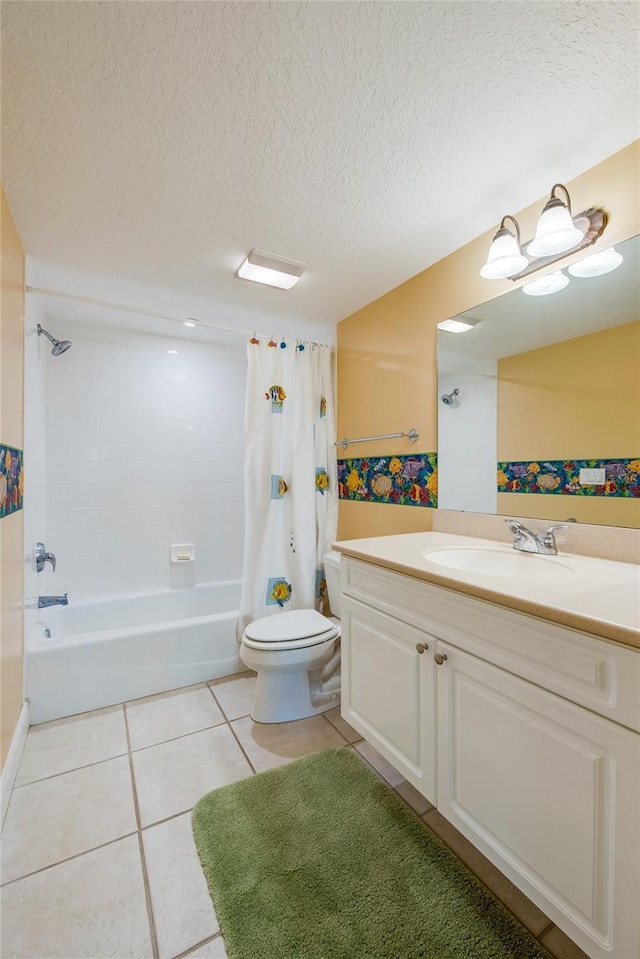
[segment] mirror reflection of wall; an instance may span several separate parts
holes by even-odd
[[[465,314],[475,325],[465,334],[438,332],[439,395],[460,389],[456,405],[438,404],[439,507],[563,521],[573,517],[580,522],[640,528],[640,295],[638,269],[639,237],[616,247],[625,259],[616,271],[587,279],[572,278],[568,288],[550,296],[528,297],[519,288]],[[605,470],[603,475],[583,472],[593,468]]]

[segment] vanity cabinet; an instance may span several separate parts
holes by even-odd
[[[398,771],[435,805],[436,799],[435,665],[432,654],[436,641],[424,632],[350,598],[343,596],[341,614],[342,634],[348,636],[348,642],[342,646],[342,710],[345,717]]]
[[[640,652],[357,560],[344,555],[341,570],[343,598],[343,716],[593,959],[638,959],[640,950]],[[418,643],[429,648],[417,653]]]

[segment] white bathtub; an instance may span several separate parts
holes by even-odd
[[[239,580],[200,585],[184,590],[164,590],[138,595],[72,603],[40,610],[38,623],[27,639],[25,662],[26,695],[30,700],[30,721],[37,723],[232,674],[243,668],[238,656],[236,629],[240,590]]]

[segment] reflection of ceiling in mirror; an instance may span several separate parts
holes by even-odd
[[[441,368],[489,371],[494,360],[631,322],[640,318],[640,281],[639,270],[640,236],[615,246],[625,259],[619,268],[601,276],[581,279],[570,277],[570,285],[558,293],[542,297],[529,297],[519,288],[470,310],[466,314],[481,322],[466,334],[454,334],[438,331],[438,361]]]

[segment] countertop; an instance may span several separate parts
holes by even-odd
[[[336,542],[333,548],[347,555],[442,587],[469,595],[568,627],[578,629],[605,639],[640,649],[640,566],[568,553],[548,557],[516,551],[509,545],[495,541],[438,532],[423,532]],[[429,552],[452,549],[476,549],[518,556],[516,562],[522,562],[522,575],[493,575],[486,572],[455,570],[429,560]]]

